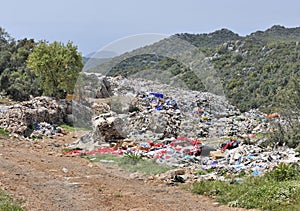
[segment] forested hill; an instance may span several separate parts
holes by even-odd
[[[300,41],[300,27],[292,28],[286,28],[283,26],[275,25],[270,28],[264,31],[258,31],[254,32],[249,35],[245,36],[241,36],[227,29],[218,30],[212,33],[206,34],[187,34],[189,33],[176,34],[179,38],[183,39],[198,47],[204,47],[215,48],[220,45],[221,45],[225,42],[230,41],[238,41],[236,40],[245,41],[256,41],[257,43],[264,44],[275,42],[283,42]]]
[[[194,45],[198,47],[205,47],[214,48],[222,44],[227,41],[230,41],[241,40],[245,38],[227,29],[222,29],[208,34],[191,34],[187,33],[177,34],[175,36],[187,41]]]
[[[211,91],[205,89],[208,87],[203,85],[203,82],[212,75],[220,80],[226,96],[230,101],[242,110],[248,110],[252,108],[259,108],[266,111],[273,111],[280,108],[277,100],[283,96],[296,85],[290,81],[299,81],[300,71],[299,49],[300,33],[300,28],[286,28],[282,26],[275,25],[269,29],[262,31],[258,31],[246,36],[241,36],[227,29],[223,29],[207,34],[177,34],[166,39],[115,58],[108,62],[90,70],[92,72],[100,72],[104,69],[110,68],[107,74],[115,76],[120,75],[127,77],[140,71],[146,69],[169,73],[171,80],[181,80],[190,88],[196,90]],[[166,52],[177,50],[170,45],[166,45],[174,38],[186,41],[194,46],[196,50],[205,56],[201,59],[206,64],[202,65],[204,69],[208,66],[213,70],[211,74],[206,74],[205,78],[198,79],[195,74],[185,62],[185,55],[188,64],[192,63],[185,54],[181,55],[180,63],[177,59],[160,56],[168,53],[160,54],[162,50]],[[199,62],[200,58],[196,58],[198,61],[193,62]]]

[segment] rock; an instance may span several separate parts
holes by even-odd
[[[109,81],[106,77],[102,77],[99,81],[100,84],[101,85],[96,87],[96,93],[95,98],[105,98],[110,97],[114,94],[112,94],[111,86]]]
[[[92,108],[91,106],[92,110],[92,113],[93,111],[94,115],[99,115],[105,113],[109,113],[110,111],[110,106],[108,104],[104,103],[100,103],[102,102],[98,103],[93,103]]]
[[[217,160],[215,159],[220,159],[225,157],[222,151],[212,151],[211,150],[210,155],[212,158],[212,159]]]
[[[62,167],[62,171],[65,173],[68,173],[70,171],[68,169],[64,167],[63,169]]]
[[[126,133],[123,131],[124,123],[121,118],[116,117],[112,116],[104,116],[108,114],[104,114],[98,116],[93,119],[94,130],[94,134],[93,136],[95,140],[105,142],[115,142],[118,140],[126,138]]]
[[[184,175],[185,174],[185,170],[183,169],[176,169],[168,171],[168,173],[170,176],[170,178],[174,178],[172,177],[179,175]]]
[[[136,172],[129,175],[130,180],[131,179],[138,180],[144,180],[144,175],[142,173]]]

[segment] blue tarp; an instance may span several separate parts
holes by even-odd
[[[160,93],[151,93],[149,94],[159,98],[164,98],[164,95]]]

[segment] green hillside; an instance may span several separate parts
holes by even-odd
[[[258,31],[243,37],[226,29],[219,30],[215,32],[207,34],[177,34],[153,44],[116,57],[109,61],[87,71],[94,72],[101,72],[110,76],[122,75],[128,78],[144,70],[158,71],[158,73],[167,72],[171,81],[183,81],[187,87],[194,90],[211,91],[211,86],[207,86],[209,77],[217,78],[220,82],[225,95],[231,102],[242,110],[248,110],[252,108],[259,108],[267,112],[270,112],[278,109],[278,100],[284,91],[289,89],[288,85],[291,78],[299,78],[300,74],[299,47],[298,42],[300,39],[300,28],[286,28],[282,26],[274,26],[264,31]],[[193,64],[197,63],[198,72],[189,64]],[[197,57],[190,56],[191,53]],[[182,53],[175,53],[181,51]]]

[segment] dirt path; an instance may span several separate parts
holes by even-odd
[[[32,141],[16,141],[5,139],[0,139],[0,187],[13,195],[14,198],[25,200],[24,207],[27,210],[70,210],[74,211],[97,210],[199,210],[208,210],[212,211],[223,210],[243,210],[229,208],[225,206],[216,206],[214,201],[208,198],[190,193],[177,187],[169,187],[163,184],[140,179],[139,180],[129,179],[129,173],[116,167],[98,163],[91,163],[84,159],[77,157],[63,157],[61,152],[64,143],[72,141],[72,134],[55,139]]]

